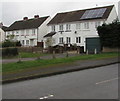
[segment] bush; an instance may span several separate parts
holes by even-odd
[[[16,42],[16,46],[19,46],[17,47],[22,46],[20,42],[21,41],[18,41]]]
[[[9,40],[6,40],[3,44],[2,42],[2,47],[10,47],[21,46],[21,45],[20,41],[13,42]]]
[[[119,40],[120,42],[120,22],[115,21],[115,22],[108,24],[104,24],[101,26],[100,26],[97,28],[99,36],[100,36],[101,45],[105,47],[114,48],[120,47]]]
[[[2,56],[14,56],[18,55],[18,49],[16,48],[4,48],[6,49],[2,49]]]

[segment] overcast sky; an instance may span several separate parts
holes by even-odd
[[[71,11],[75,10],[79,10],[83,9],[96,7],[97,4],[98,8],[100,6],[112,5],[113,4],[115,5],[117,12],[118,10],[118,1],[120,1],[120,0],[38,0],[40,1],[36,0],[5,0],[3,1],[4,0],[0,1],[0,10],[2,10],[2,12],[0,14],[0,22],[2,21],[4,25],[8,26],[14,22],[15,21],[24,19],[22,18],[24,17],[33,18],[35,14],[36,15],[39,15],[41,17],[46,16],[50,15],[48,16],[54,17],[56,13],[61,12]]]

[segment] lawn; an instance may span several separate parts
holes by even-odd
[[[30,61],[26,61],[19,63],[11,63],[3,64],[2,67],[2,72],[16,72],[27,69],[32,68],[39,68],[43,67],[41,68],[45,67],[43,68],[47,67],[48,69],[48,66],[55,65],[57,66],[57,64],[61,64],[70,63],[80,60],[99,59],[108,58],[117,57],[118,55],[118,53],[100,53],[102,54],[87,55],[80,55],[72,57],[60,58],[48,60],[38,60]]]

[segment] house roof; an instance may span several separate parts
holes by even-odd
[[[57,13],[53,19],[48,23],[48,25],[52,24],[56,24],[69,22],[80,21],[87,20],[100,19],[104,19],[108,18],[109,15],[111,11],[114,6],[115,5],[111,5],[111,6],[100,7],[88,9],[74,11],[61,13]],[[103,9],[101,8],[106,8],[106,10],[102,17],[95,18],[81,19],[81,18],[85,12],[85,11],[99,9]]]
[[[17,30],[26,29],[38,28],[49,16],[45,16],[47,17],[34,18],[25,20],[16,21],[11,25],[9,26],[11,27],[8,27],[7,31]]]
[[[4,26],[2,26],[2,30],[5,31],[6,31],[8,27]]]
[[[57,33],[55,32],[51,32],[46,35],[43,37],[51,37]]]

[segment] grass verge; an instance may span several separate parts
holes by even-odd
[[[41,53],[37,53],[25,52],[21,52],[19,53],[21,58],[35,58],[35,57],[48,55],[49,54]],[[18,58],[18,56],[6,56],[8,57],[3,57],[3,59],[9,59]]]
[[[118,55],[118,53],[100,53],[102,54],[87,55],[80,55],[72,57],[64,58],[60,58],[48,60],[41,60],[27,61],[22,62],[18,63],[11,63],[3,64],[2,67],[2,71],[3,73],[10,72],[20,72],[18,71],[31,68],[35,67],[33,68],[39,68],[37,67],[42,68],[40,67],[44,68],[42,67],[47,66],[47,68],[49,68],[48,66],[60,64],[69,63],[74,62],[80,60],[99,59],[110,58],[119,56]]]

